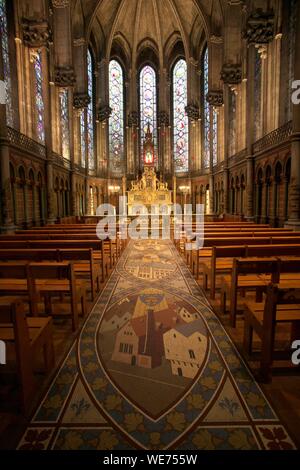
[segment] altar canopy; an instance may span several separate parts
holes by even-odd
[[[132,183],[131,189],[128,193],[128,215],[134,215],[133,210],[133,206],[145,206],[149,213],[153,213],[157,214],[163,211],[165,214],[167,209],[170,214],[172,203],[172,192],[168,188],[168,184],[161,181],[157,178],[154,168],[155,167],[145,166],[144,173],[140,179]],[[162,206],[166,206],[163,210]]]

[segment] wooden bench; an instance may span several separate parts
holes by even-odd
[[[217,275],[229,274],[232,270],[234,258],[250,258],[248,257],[259,258],[289,256],[300,257],[300,244],[260,245],[252,245],[223,246],[214,246],[212,249],[212,256],[205,261],[204,258],[201,262],[201,266],[203,277],[203,287],[206,291],[208,287],[208,280],[210,280],[210,295],[213,300],[215,298],[216,284],[216,279]]]
[[[286,283],[300,279],[300,258],[285,259],[283,258],[273,258],[272,260],[262,259],[256,260],[252,258],[250,259],[233,259],[233,266],[231,274],[222,276],[221,281],[221,310],[224,315],[226,312],[226,298],[229,294],[230,302],[230,323],[233,328],[236,324],[237,304],[237,298],[238,292],[242,292],[244,295],[247,291],[256,290],[256,301],[260,302],[264,291],[269,282],[279,284],[280,287]]]
[[[257,334],[261,341],[260,368],[260,373],[261,379],[265,382],[271,381],[271,369],[275,354],[274,347],[275,341],[276,325],[279,323],[287,323],[292,325],[290,338],[291,344],[294,339],[299,339],[300,335],[300,287],[299,282],[295,286],[291,285],[289,289],[281,289],[276,285],[271,284],[267,288],[265,302],[260,303],[250,302],[245,302],[244,327],[244,337],[243,344],[245,353],[249,356],[252,352],[253,332]],[[281,358],[285,356],[285,355],[279,357]]]
[[[52,332],[52,319],[48,317],[46,318],[34,318],[26,317],[24,310],[24,306],[20,303],[15,303],[10,305],[0,305],[0,340],[4,341],[7,345],[12,343],[15,345],[17,368],[17,374],[20,387],[20,394],[22,409],[25,414],[29,413],[33,401],[33,397],[36,390],[36,382],[34,376],[34,362],[35,358],[40,356],[41,350],[43,355],[46,373],[50,372],[54,366],[54,352]]]
[[[85,317],[87,312],[86,305],[86,288],[84,284],[75,280],[75,272],[73,264],[68,262],[62,262],[58,263],[30,263],[28,266],[28,283],[30,291],[31,303],[33,310],[33,316],[38,316],[40,313],[38,309],[38,302],[42,296],[45,300],[45,314],[58,318],[70,317],[72,322],[72,328],[75,332],[78,327],[78,302],[81,306],[82,316]],[[52,306],[51,297],[56,296],[62,297],[66,295],[70,295],[70,313],[61,311],[54,314],[52,310]]]

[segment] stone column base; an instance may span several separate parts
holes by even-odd
[[[284,225],[284,228],[291,228],[295,231],[300,231],[300,220],[296,220],[290,219],[292,220],[288,220]]]

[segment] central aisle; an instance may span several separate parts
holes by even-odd
[[[35,415],[18,448],[36,448],[66,450],[169,449],[271,449],[275,445],[284,448],[293,448],[293,444],[259,387],[252,377],[203,294],[170,241],[143,241],[129,243],[95,307]]]

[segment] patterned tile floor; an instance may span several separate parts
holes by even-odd
[[[20,442],[18,449],[93,450],[160,449],[253,450],[257,449],[282,450],[295,449],[294,444],[209,305],[203,293],[169,241],[131,241],[112,274],[98,302],[86,321],[79,338],[73,345]]]

